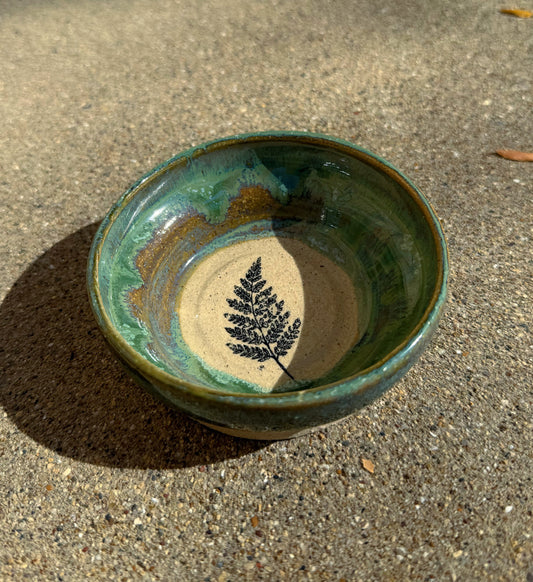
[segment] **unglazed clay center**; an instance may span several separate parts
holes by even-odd
[[[261,361],[233,353],[228,344],[236,341],[228,334],[228,312],[232,311],[227,299],[235,298],[234,289],[245,276],[251,265],[260,257],[265,288],[271,286],[279,301],[284,300],[284,309],[289,312],[288,326],[298,318],[302,321],[301,332],[291,349],[280,360],[297,382],[319,378],[333,368],[358,339],[357,304],[353,284],[347,274],[329,258],[296,239],[272,236],[242,242],[216,251],[192,268],[179,297],[177,307],[182,335],[191,351],[213,368],[254,384],[265,393],[290,383],[291,379],[273,358]]]

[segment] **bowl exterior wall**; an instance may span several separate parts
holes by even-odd
[[[231,397],[215,400],[184,392],[177,391],[175,386],[160,382],[157,378],[144,376],[121,354],[108,342],[109,347],[132,379],[159,400],[211,428],[233,436],[263,440],[276,440],[298,436],[332,423],[351,415],[371,403],[378,398],[403,377],[419,357],[431,339],[438,321],[435,320],[431,330],[427,331],[422,340],[409,347],[404,358],[378,376],[361,384],[358,390],[350,391],[348,385],[342,394],[336,394],[329,399],[312,402],[297,402],[291,407],[274,402],[257,406],[252,403]]]

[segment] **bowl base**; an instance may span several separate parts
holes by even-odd
[[[211,429],[233,437],[243,438],[253,440],[267,440],[271,441],[280,440],[286,440],[300,437],[323,429],[339,422],[338,420],[330,423],[314,427],[302,429],[294,429],[274,431],[261,431],[233,428],[217,425],[201,420],[196,420],[201,424]]]

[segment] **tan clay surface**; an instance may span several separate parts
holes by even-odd
[[[251,265],[260,257],[262,262],[262,278],[266,280],[265,288],[271,285],[279,300],[285,300],[284,309],[290,311],[289,326],[298,317],[302,322],[302,329],[299,337],[286,356],[280,359],[296,380],[308,380],[320,377],[331,369],[355,342],[358,335],[356,298],[352,282],[344,271],[324,255],[295,239],[270,237],[240,243],[217,251],[198,264],[189,277],[178,300],[179,317],[183,336],[192,351],[212,367],[258,385],[265,393],[291,380],[273,359],[262,362],[234,354],[226,344],[236,342],[225,329],[231,326],[224,314],[233,311],[226,300],[235,297],[234,288],[246,274]]]

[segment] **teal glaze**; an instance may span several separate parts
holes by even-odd
[[[448,268],[446,246],[438,220],[423,195],[390,164],[347,142],[308,133],[277,132],[225,138],[194,148],[162,164],[128,190],[106,216],[95,238],[89,259],[88,284],[93,310],[106,339],[135,378],[162,399],[202,421],[237,434],[262,437],[307,429],[344,417],[376,398],[398,379],[418,357],[436,326],[445,301]],[[182,280],[199,260],[218,249],[244,239],[271,236],[297,238],[335,261],[354,281],[365,316],[365,334],[335,368],[316,382],[288,384],[281,393],[259,394],[253,385],[213,369],[192,354],[182,338],[174,308]],[[273,207],[266,213],[243,198],[242,189],[259,187],[269,192]],[[156,268],[143,278],[139,265],[150,247],[162,252]],[[145,287],[140,313],[132,304],[131,293]],[[181,223],[190,216],[196,219],[180,237]],[[175,236],[168,248],[161,248],[168,236]],[[237,217],[233,209],[244,202]]]

